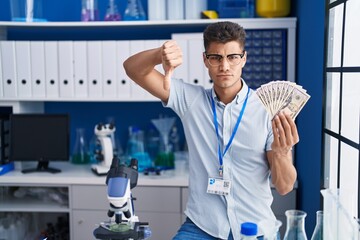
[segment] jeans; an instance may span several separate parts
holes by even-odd
[[[172,240],[219,240],[219,238],[214,237],[208,234],[195,225],[191,220],[187,217],[185,222],[182,225]],[[227,240],[234,240],[231,230],[229,236]],[[280,240],[280,233],[278,232],[277,236],[277,240]],[[264,239],[262,235],[256,238],[262,240]]]

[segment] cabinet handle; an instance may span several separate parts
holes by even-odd
[[[79,225],[83,223],[84,221],[82,219],[78,221],[78,223]]]

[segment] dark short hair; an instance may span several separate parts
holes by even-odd
[[[210,43],[214,42],[221,43],[226,43],[232,41],[237,41],[241,44],[239,45],[243,47],[245,46],[245,39],[246,35],[245,31],[242,26],[236,23],[228,21],[222,21],[224,22],[219,22],[213,23],[207,26],[203,33],[204,45],[205,51],[207,50],[210,44]]]

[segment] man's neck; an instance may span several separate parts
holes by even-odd
[[[241,79],[238,83],[231,87],[227,88],[218,88],[215,86],[214,85],[214,90],[218,98],[222,103],[227,104],[233,101],[236,96],[242,88],[243,85]]]

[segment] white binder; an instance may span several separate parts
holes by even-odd
[[[32,41],[30,42],[31,64],[32,94],[33,98],[45,98],[46,94],[45,81],[45,55],[44,42],[42,41]]]
[[[118,41],[116,42],[117,46],[116,48],[117,62],[117,95],[118,99],[130,99],[131,89],[131,81],[124,70],[123,63],[130,55],[130,42],[126,40],[122,40],[124,41]]]
[[[87,58],[87,41],[74,41],[73,43],[74,61],[74,75],[75,97],[78,98],[82,98],[84,99],[88,97],[88,79]]]
[[[175,69],[173,75],[174,78],[182,79],[182,80],[187,82],[189,81],[188,72],[188,63],[189,65],[188,56],[189,56],[188,49],[188,43],[187,39],[175,39],[180,48],[181,48],[183,56],[183,60],[182,64]]]
[[[59,77],[60,81],[59,82],[60,98],[73,98],[74,96],[74,88],[73,67],[73,45],[72,41],[59,41],[58,44],[59,73]]]
[[[89,98],[94,99],[98,99],[102,98],[103,94],[102,77],[102,68],[101,64],[102,60],[101,55],[101,41],[88,41],[87,44],[88,59],[87,63],[88,71],[88,85],[89,95],[88,93]]]
[[[202,55],[204,51],[203,40],[203,33],[180,33],[178,34],[172,34],[172,39],[173,39],[179,42],[186,40],[187,42],[187,52],[183,54],[187,56],[183,58],[183,62],[187,62],[187,68],[188,76],[187,74],[188,80],[186,80],[190,83],[204,86],[205,82],[203,80],[208,78],[208,75],[204,76],[205,72],[208,72],[203,68],[205,68]]]
[[[15,44],[15,55],[17,70],[17,76],[18,96],[20,99],[23,98],[30,98],[32,95],[31,71],[30,43],[29,41],[16,41]]]
[[[46,94],[46,98],[51,99],[57,99],[59,96],[59,86],[58,57],[58,42],[56,41],[47,41],[44,43],[45,53],[45,68]]]
[[[102,70],[103,96],[104,99],[116,99],[117,95],[117,78],[116,80],[117,74],[116,72],[117,68],[123,67],[118,65],[116,60],[117,56],[116,49],[116,41],[102,41]]]
[[[190,82],[196,85],[204,85],[204,64],[202,55],[204,51],[203,48],[203,40],[201,39],[197,39],[193,38],[195,39],[189,39],[188,41],[189,57],[189,78]]]
[[[157,48],[161,47],[161,45],[165,43],[168,40],[145,40],[145,44],[144,48],[145,50]],[[158,99],[146,91],[145,91],[144,95],[144,99],[153,100],[158,100]],[[158,65],[154,68],[161,73],[164,74],[164,72],[163,68],[161,64]]]
[[[131,81],[131,99],[134,100],[144,100],[144,98],[146,95],[146,91],[133,81]],[[145,45],[144,40],[130,40],[130,55],[133,55],[137,53],[145,50]]]
[[[4,98],[16,98],[17,96],[16,68],[15,51],[15,42],[13,41],[1,41],[0,44],[1,50],[2,66],[3,88],[3,92]]]

